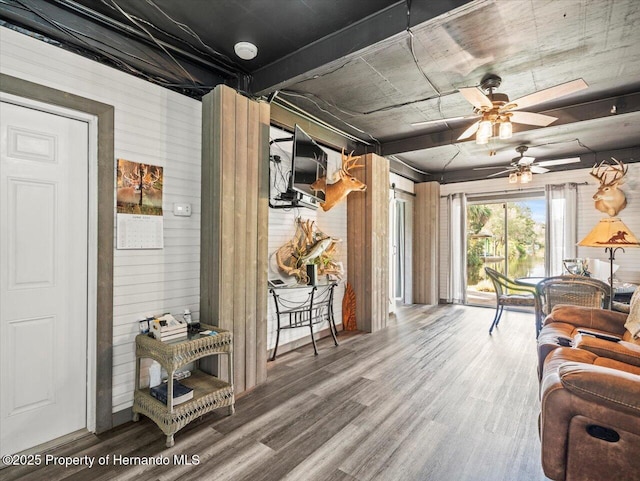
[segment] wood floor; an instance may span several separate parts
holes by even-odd
[[[269,365],[268,381],[237,401],[233,417],[212,413],[176,433],[176,446],[165,449],[162,432],[146,418],[137,423],[129,423],[101,436],[90,436],[49,453],[55,456],[93,457],[110,456],[107,466],[8,468],[0,471],[2,480],[28,479],[39,480],[214,480],[218,481],[299,480],[539,481],[546,480],[540,468],[540,448],[537,430],[538,398],[533,314],[505,312],[499,327],[492,336],[487,335],[494,311],[486,308],[454,306],[414,306],[401,309],[389,328],[371,335],[340,334],[341,345],[335,348],[330,340],[321,340],[317,357],[309,345],[284,355]],[[168,462],[168,466],[114,465],[114,454],[128,460],[153,457]],[[192,459],[197,456],[198,465],[180,465],[179,459]]]

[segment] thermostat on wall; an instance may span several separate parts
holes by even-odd
[[[173,206],[173,212],[175,216],[191,216],[191,205],[188,203],[174,203]]]

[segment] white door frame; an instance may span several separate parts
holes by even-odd
[[[98,120],[97,116],[9,94],[4,92],[0,92],[0,101],[53,114],[88,123],[88,200],[87,239],[88,243],[87,258],[87,364],[86,395],[87,404],[86,409],[87,416],[86,425],[88,431],[95,432],[96,428],[96,366],[97,358],[96,354],[97,340],[97,264],[98,260],[97,243],[97,235],[98,231],[97,220],[98,155],[97,151],[98,139]]]

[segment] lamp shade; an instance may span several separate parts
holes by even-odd
[[[578,244],[579,246],[590,247],[608,247],[612,248],[619,247],[640,247],[638,240],[624,223],[618,218],[602,218],[599,222]]]

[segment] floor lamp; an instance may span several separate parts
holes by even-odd
[[[611,218],[603,218],[599,222],[577,245],[587,247],[605,247],[605,253],[609,254],[610,268],[610,275],[609,279],[610,289],[610,293],[609,308],[611,309],[614,295],[613,280],[613,265],[616,251],[620,249],[624,252],[624,247],[640,247],[640,243],[627,226],[618,218],[613,217]]]

